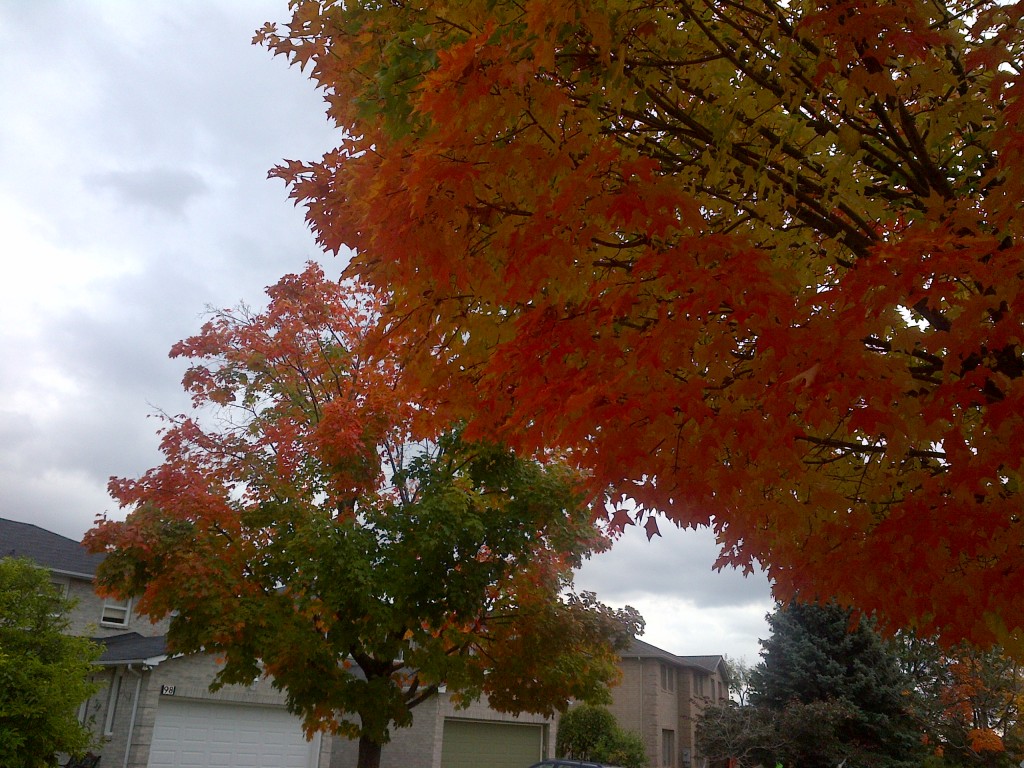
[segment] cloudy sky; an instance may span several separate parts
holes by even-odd
[[[122,515],[104,490],[109,476],[136,476],[157,462],[154,411],[183,412],[188,405],[179,384],[184,365],[166,357],[172,343],[198,330],[205,308],[262,303],[263,288],[312,259],[322,260],[332,275],[341,270],[339,260],[321,255],[281,182],[266,180],[266,170],[283,159],[311,159],[330,148],[335,137],[311,83],[298,71],[250,44],[253,31],[265,21],[286,18],[286,0],[163,0],[0,0],[0,453],[0,516],[31,523],[78,539],[99,514]],[[650,544],[640,530],[630,529],[611,551],[590,561],[578,577],[577,587],[596,591],[605,603],[638,607],[648,621],[645,640],[677,654],[723,653],[755,662],[770,603],[767,579],[711,570],[715,542],[706,532],[666,530]]]

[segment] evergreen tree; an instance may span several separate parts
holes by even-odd
[[[756,707],[778,713],[777,723],[786,730],[787,755],[779,755],[785,764],[809,768],[830,768],[845,758],[847,767],[918,765],[922,754],[920,735],[907,710],[908,681],[899,664],[895,648],[880,637],[869,618],[853,619],[850,611],[835,604],[794,603],[777,609],[769,617],[771,636],[762,642],[762,661],[751,674],[750,702]]]

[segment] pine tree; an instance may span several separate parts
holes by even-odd
[[[850,611],[835,604],[794,603],[777,609],[768,617],[772,635],[762,642],[762,661],[751,674],[751,705],[778,713],[779,727],[785,731],[788,755],[782,756],[784,764],[811,768],[833,766],[845,758],[847,768],[858,766],[918,765],[921,754],[920,737],[907,710],[906,693],[910,686],[898,663],[896,650],[879,636],[869,618],[854,619]]]

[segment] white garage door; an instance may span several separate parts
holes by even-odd
[[[161,698],[158,706],[148,768],[315,768],[319,739],[306,741],[298,718],[281,709],[267,707]]]

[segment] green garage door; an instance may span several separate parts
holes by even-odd
[[[544,726],[514,723],[485,722],[447,719],[444,724],[441,768],[526,768],[543,758]]]

